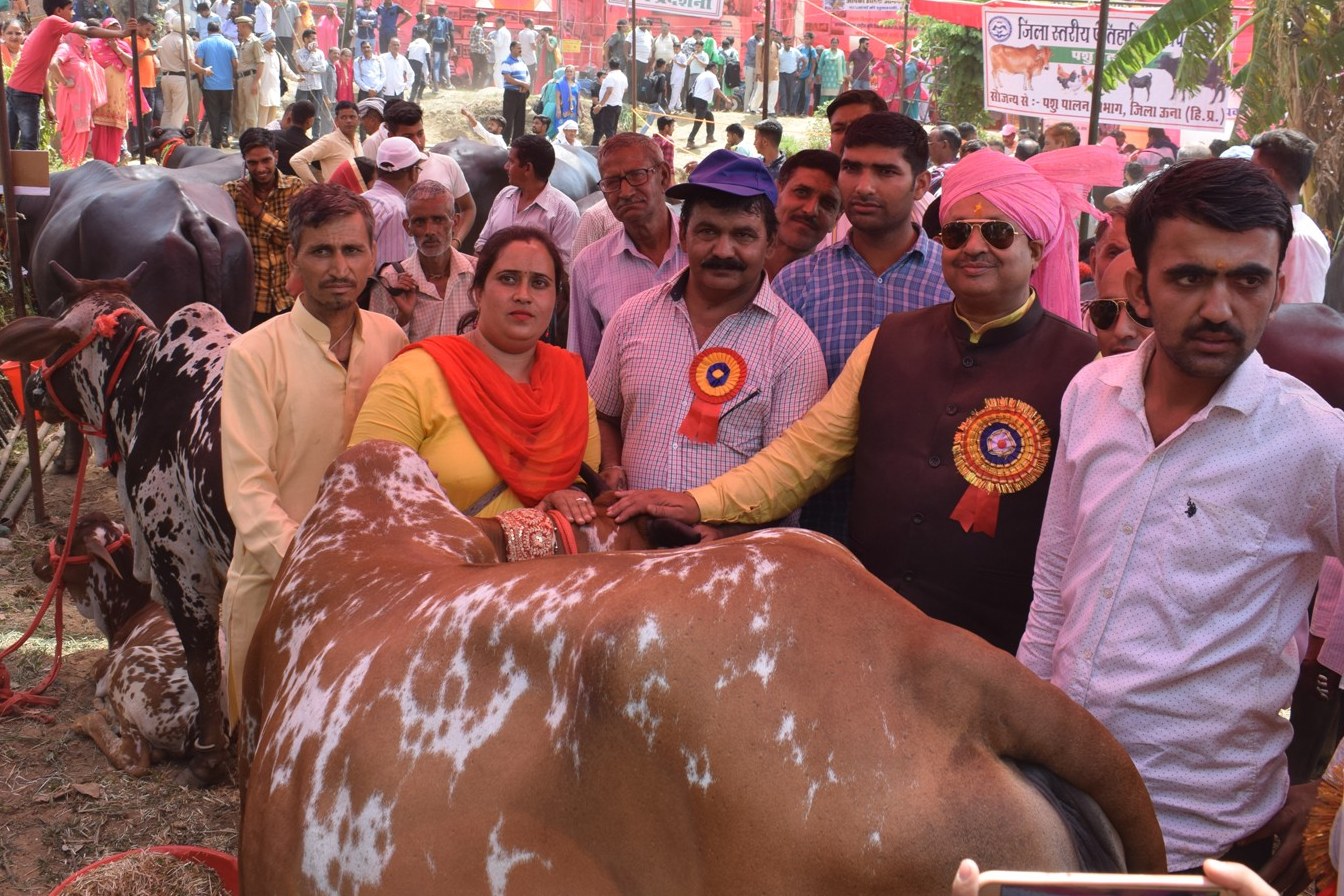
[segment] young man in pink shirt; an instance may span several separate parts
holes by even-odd
[[[134,21],[124,30],[112,30],[73,22],[73,0],[42,0],[46,17],[35,27],[25,43],[20,60],[6,86],[6,96],[11,118],[11,129],[17,122],[17,132],[10,139],[17,137],[17,148],[23,150],[37,150],[40,130],[38,105],[44,101],[47,70],[62,38],[72,30],[93,37],[120,39],[135,35]]]

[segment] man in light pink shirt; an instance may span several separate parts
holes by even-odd
[[[583,358],[585,370],[591,372],[606,324],[625,300],[669,279],[686,265],[686,256],[680,244],[673,218],[665,203],[665,190],[674,183],[673,173],[657,146],[647,136],[626,132],[608,138],[599,152],[600,186],[608,207],[622,225],[579,252],[573,263],[568,347]]]

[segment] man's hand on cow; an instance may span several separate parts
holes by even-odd
[[[1259,871],[1260,876],[1269,882],[1274,889],[1283,892],[1299,882],[1306,884],[1307,874],[1302,856],[1302,844],[1309,811],[1315,802],[1318,781],[1312,780],[1289,788],[1285,803],[1275,815],[1259,829],[1241,840],[1239,844],[1249,843],[1271,836],[1278,838],[1278,847],[1272,857]]]
[[[544,510],[559,510],[572,524],[585,525],[596,520],[597,512],[590,498],[584,492],[571,488],[557,490],[548,495],[538,504],[538,508]]]
[[[659,489],[649,490],[617,491],[618,499],[608,509],[608,515],[618,523],[623,523],[638,515],[646,515],[677,520],[691,527],[700,521],[700,509],[694,499],[687,492],[675,492]]]

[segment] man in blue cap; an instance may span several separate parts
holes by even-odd
[[[802,319],[773,292],[763,270],[778,230],[775,186],[761,161],[720,149],[706,156],[686,183],[668,188],[667,196],[683,200],[678,233],[689,264],[669,280],[627,300],[608,323],[589,381],[601,435],[603,476],[613,487],[683,489],[703,484],[748,458],[790,425],[825,393],[827,381],[819,343]]]

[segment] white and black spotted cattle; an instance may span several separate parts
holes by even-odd
[[[62,409],[92,430],[96,458],[114,470],[121,505],[134,546],[136,578],[152,584],[156,598],[168,609],[180,633],[192,683],[201,699],[191,772],[197,782],[209,784],[224,774],[225,734],[219,699],[218,613],[235,531],[226,509],[222,485],[219,404],[222,370],[227,349],[236,334],[215,307],[191,304],[171,316],[161,331],[126,297],[139,270],[125,280],[78,282],[62,271],[74,300],[61,318],[22,317],[0,331],[0,359],[47,360],[47,380],[36,374],[29,384],[29,400],[46,415],[61,416]]]
[[[890,894],[945,896],[959,859],[971,855],[987,867],[1165,871],[1164,845],[1146,791],[1126,752],[1087,712],[1003,652],[952,626],[929,619],[868,573],[838,544],[814,533],[777,529],[676,552],[603,553],[498,564],[499,548],[449,503],[425,463],[405,446],[375,441],[353,447],[332,464],[287,556],[248,655],[244,692],[240,864],[244,894],[642,894]],[[1069,808],[1082,811],[1100,842],[1072,832]]]
[[[96,679],[97,709],[75,720],[72,727],[90,737],[115,767],[137,778],[147,773],[152,763],[166,757],[181,757],[188,753],[199,702],[188,677],[181,639],[167,611],[151,599],[150,586],[134,578],[133,551],[126,528],[102,514],[96,512],[82,517],[76,526],[62,575],[62,586],[79,612],[94,622],[107,639],[108,653],[100,665]],[[34,573],[48,583],[55,577],[61,546],[59,539],[33,559]]]

